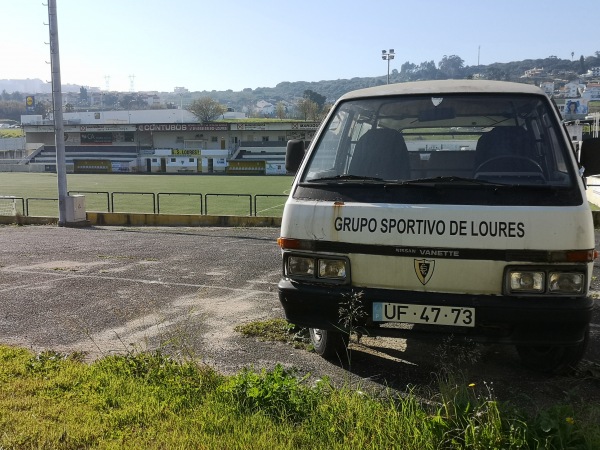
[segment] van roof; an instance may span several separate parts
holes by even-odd
[[[346,100],[356,98],[373,97],[393,95],[416,95],[423,94],[428,95],[458,93],[513,93],[545,95],[544,91],[540,88],[530,84],[511,82],[483,80],[437,80],[433,81],[423,81],[399,83],[367,88],[349,92],[343,95],[339,100]]]

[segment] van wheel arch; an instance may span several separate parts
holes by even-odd
[[[326,330],[323,329],[309,328],[310,341],[313,346],[316,353],[326,359],[331,360],[344,360],[347,353],[347,347],[349,342],[349,338],[348,334],[340,331]]]
[[[526,367],[533,370],[550,374],[561,375],[572,373],[577,365],[582,359],[587,347],[589,340],[589,327],[586,327],[584,334],[584,339],[579,343],[573,346],[539,346],[517,345],[516,348],[521,360],[522,364]]]

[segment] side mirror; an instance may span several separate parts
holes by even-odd
[[[287,172],[292,173],[296,173],[304,157],[305,152],[304,141],[302,140],[290,140],[287,144],[286,150],[285,167]]]
[[[591,139],[586,139],[582,142],[580,152],[580,164],[585,170],[583,176],[590,176],[600,174],[600,138],[589,138]]]

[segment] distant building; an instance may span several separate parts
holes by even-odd
[[[583,77],[588,78],[599,78],[600,76],[600,67],[596,67],[589,69],[583,76]]]
[[[526,70],[524,74],[521,78],[537,78],[542,76],[546,73],[545,72],[543,68],[535,68],[527,70]]]
[[[275,107],[273,104],[263,100],[256,102],[256,111],[258,115],[263,116],[271,116],[273,115],[275,111]]]
[[[549,96],[551,96],[554,94],[555,88],[555,83],[553,82],[544,82],[540,84],[540,88]]]

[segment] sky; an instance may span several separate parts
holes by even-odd
[[[399,70],[403,63],[440,62],[444,56],[456,55],[463,59],[465,66],[543,58],[553,55],[565,59],[593,56],[600,46],[595,30],[600,13],[600,0],[577,4],[562,0],[298,0],[294,2],[269,0],[230,0],[219,2],[200,0],[56,0],[61,82],[115,91],[152,91],[173,92],[175,87],[184,87],[191,91],[240,91],[246,88],[273,87],[282,82],[334,80],[387,75],[388,62],[381,58],[381,50],[394,49],[396,59],[389,61],[390,71]],[[32,79],[51,80],[48,8],[43,0],[0,0],[0,79]]]

